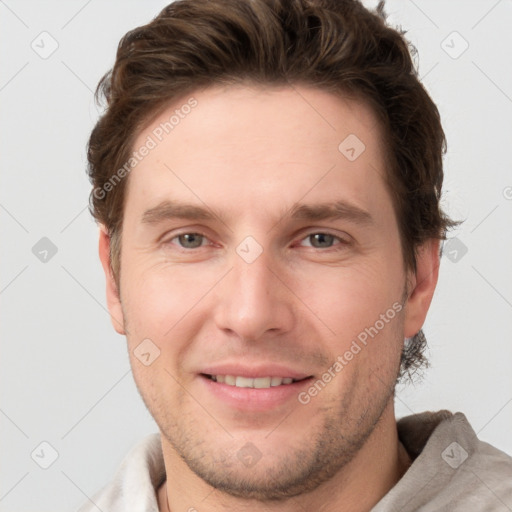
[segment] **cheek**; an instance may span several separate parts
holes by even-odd
[[[343,345],[350,341],[366,328],[374,325],[377,320],[401,298],[400,275],[390,275],[382,265],[369,265],[346,268],[321,268],[303,278],[298,278],[295,285],[299,287],[298,295],[305,298],[305,302],[318,319],[327,327],[331,337]]]
[[[401,284],[403,277],[390,260],[383,259],[352,268],[324,269],[311,279],[303,280],[301,293],[309,299],[308,305],[327,329],[321,327],[326,334],[323,340],[324,348],[332,363],[340,363],[333,369],[336,376],[335,383],[331,388],[333,395],[345,392],[351,382],[357,381],[360,388],[371,394],[375,392],[381,387],[383,382],[390,383],[394,382],[399,362],[403,338],[403,317],[401,301],[403,288]]]
[[[134,265],[138,272],[131,272],[131,279],[127,279],[124,287],[123,302],[125,309],[125,314],[128,318],[133,331],[145,336],[163,339],[197,302],[201,296],[201,290],[197,278],[184,278],[180,269],[162,269],[158,270],[151,268],[141,271],[139,266]]]
[[[148,339],[154,343],[159,351],[159,358],[154,362],[164,366],[174,375],[180,373],[187,359],[187,354],[198,340],[202,338],[200,332],[212,310],[208,308],[208,294],[219,279],[219,269],[211,267],[204,272],[183,266],[172,268],[168,265],[160,263],[142,268],[142,264],[135,264],[128,268],[137,272],[126,272],[126,283],[123,296],[123,309],[128,331],[127,336],[131,358],[143,340]],[[139,376],[142,382],[146,382],[146,373],[143,368]],[[140,363],[133,359],[132,367]],[[169,375],[164,373],[162,378],[169,379]]]

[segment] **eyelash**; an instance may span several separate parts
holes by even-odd
[[[326,252],[329,250],[336,250],[336,247],[341,246],[345,246],[350,244],[350,242],[338,236],[328,232],[320,231],[315,231],[308,233],[299,240],[301,242],[305,240],[314,235],[327,235],[332,237],[340,243],[324,248],[313,247],[312,245],[305,247],[310,247],[319,251]],[[186,232],[178,233],[170,239],[163,244],[166,245],[176,245],[180,250],[185,252],[189,252],[205,247],[205,245],[201,245],[195,248],[186,248],[172,243],[173,240],[178,239],[182,236],[187,235],[198,235],[204,239],[208,240],[208,236],[203,233],[194,231],[188,231]]]

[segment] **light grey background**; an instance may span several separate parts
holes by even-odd
[[[118,41],[126,31],[150,20],[167,2],[163,0],[127,1],[30,1],[0,0],[0,128],[2,185],[0,189],[1,251],[0,299],[2,311],[0,373],[2,396],[0,411],[1,447],[0,511],[72,511],[109,480],[129,448],[146,434],[158,430],[138,396],[130,373],[124,338],[113,332],[106,309],[103,275],[97,255],[97,228],[87,212],[89,185],[85,173],[85,143],[98,115],[91,95],[101,75],[112,66]],[[420,74],[441,112],[448,140],[444,205],[452,216],[466,220],[443,257],[440,280],[425,329],[429,343],[432,366],[421,383],[401,389],[396,400],[397,416],[444,408],[465,413],[480,437],[512,455],[512,392],[512,270],[512,177],[510,152],[512,144],[512,67],[510,62],[512,1],[397,0],[387,3],[391,21],[408,30],[408,38],[418,47]],[[31,249],[45,236],[57,247],[57,253],[42,263]],[[46,470],[39,466],[52,463],[53,449],[59,456]]]

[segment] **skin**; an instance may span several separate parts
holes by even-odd
[[[122,237],[120,294],[110,271],[108,236],[103,226],[100,232],[100,256],[107,279],[107,297],[113,325],[127,339],[134,378],[146,404],[160,429],[168,482],[157,491],[160,510],[241,511],[369,511],[400,478],[411,462],[397,438],[393,396],[404,337],[412,337],[423,325],[437,281],[439,243],[431,239],[418,249],[416,274],[404,269],[396,215],[383,178],[385,171],[381,132],[372,110],[363,103],[304,86],[269,88],[240,85],[208,88],[192,94],[199,104],[131,172],[127,186]],[[318,380],[361,333],[397,302],[404,307],[304,406],[295,395],[276,406],[251,409],[250,401],[237,407],[210,391],[213,384],[199,374],[207,366],[228,363],[259,366],[276,362]],[[296,203],[318,204],[341,200],[369,213],[369,223],[347,217],[319,220],[289,218]],[[153,223],[142,222],[143,213],[168,199],[208,208],[219,216],[209,220],[169,218]],[[337,148],[349,134],[355,134],[367,147],[355,161],[349,161]],[[149,366],[140,363],[133,351],[147,337],[160,349],[160,356]],[[140,133],[134,147],[139,147],[186,99],[170,106]],[[248,235],[256,240],[263,252],[250,264],[235,251]],[[237,456],[249,441],[262,456],[250,468]],[[203,233],[192,247],[184,233]],[[335,237],[314,237],[314,233],[327,233]],[[298,388],[308,391],[310,383]]]

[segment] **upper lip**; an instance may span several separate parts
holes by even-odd
[[[231,363],[221,364],[205,367],[201,369],[200,373],[208,375],[224,375],[239,376],[249,378],[274,377],[292,378],[296,380],[300,380],[312,376],[310,374],[299,371],[284,365],[274,364],[260,364],[248,365],[246,361],[243,363]]]

